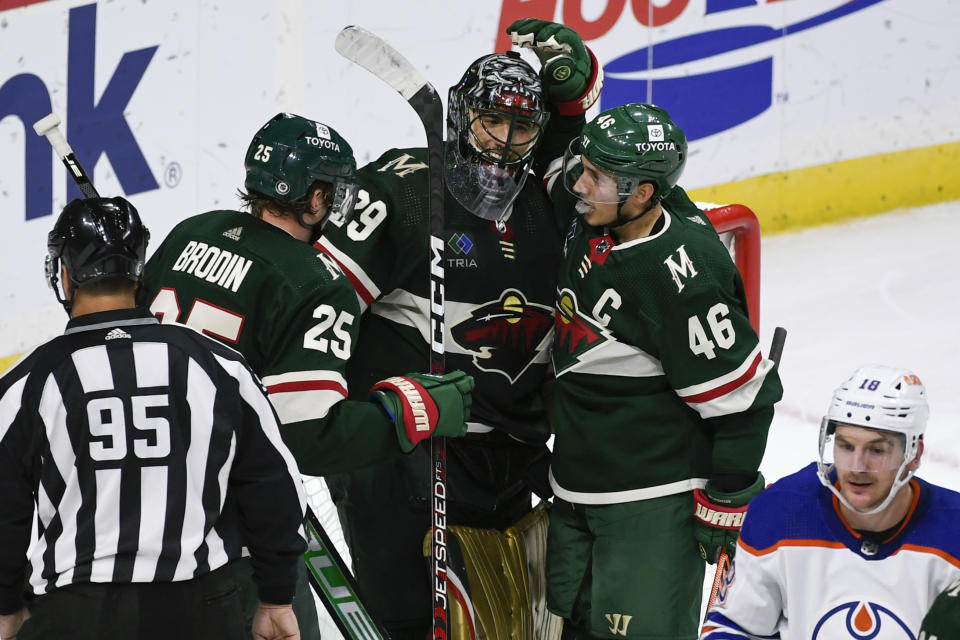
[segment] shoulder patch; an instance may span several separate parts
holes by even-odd
[[[391,172],[399,177],[403,177],[411,173],[428,168],[428,165],[415,159],[412,155],[406,153],[402,153],[392,159],[385,162],[376,170],[379,172]]]
[[[680,245],[676,250],[663,261],[672,279],[676,285],[678,293],[682,291],[687,281],[697,276],[698,272],[693,262],[687,253],[684,245]]]

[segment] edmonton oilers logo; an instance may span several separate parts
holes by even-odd
[[[812,634],[811,640],[855,639],[860,640],[916,640],[915,636],[904,621],[889,609],[875,603],[854,601],[842,604],[832,609],[819,619]]]

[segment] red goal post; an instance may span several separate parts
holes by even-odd
[[[761,233],[759,221],[756,215],[750,208],[740,204],[718,205],[697,202],[698,206],[705,211],[719,235],[730,234],[733,244],[728,243],[736,266],[744,282],[751,325],[759,336],[760,287],[761,255]]]

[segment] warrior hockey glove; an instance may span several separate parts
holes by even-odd
[[[379,402],[394,421],[401,449],[406,453],[412,451],[417,443],[434,435],[458,437],[465,434],[474,381],[472,377],[458,370],[443,375],[421,374],[412,373],[405,376],[395,376],[382,381],[373,386],[370,391],[370,399]]]
[[[764,480],[759,471],[755,482],[741,491],[729,493],[715,490],[709,481],[705,489],[694,490],[695,514],[694,533],[699,546],[700,554],[708,563],[713,564],[717,561],[721,548],[726,548],[731,558],[735,552],[736,544],[749,501],[764,489]]]
[[[575,31],[564,25],[534,18],[525,18],[512,23],[506,30],[514,45],[533,49],[542,64],[540,74],[546,98],[553,103],[561,115],[580,115],[590,108],[599,97],[603,82],[602,70],[595,57]]]
[[[944,640],[960,638],[960,579],[957,579],[935,599],[933,604],[923,620],[918,640]]]

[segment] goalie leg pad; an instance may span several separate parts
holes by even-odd
[[[563,620],[547,611],[545,596],[545,556],[548,519],[546,503],[541,503],[515,524],[502,531],[461,526],[448,527],[448,571],[450,602],[450,639],[455,640],[476,640],[482,637],[488,640],[558,640]],[[424,555],[429,558],[431,540],[429,531],[424,540]]]

